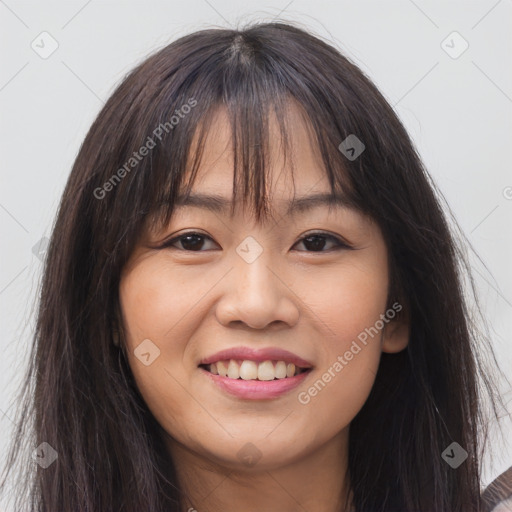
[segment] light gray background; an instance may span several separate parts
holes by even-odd
[[[42,266],[32,249],[43,237],[48,236],[63,188],[80,145],[96,114],[122,77],[149,53],[186,33],[213,26],[235,26],[258,20],[294,20],[332,42],[365,71],[393,106],[411,134],[424,161],[440,187],[461,226],[489,270],[472,257],[477,282],[491,326],[494,346],[503,370],[512,376],[511,334],[512,328],[512,243],[511,230],[512,206],[511,140],[512,130],[512,1],[322,1],[287,0],[238,2],[227,0],[154,1],[64,1],[28,2],[0,0],[1,67],[0,72],[0,154],[1,162],[0,219],[2,244],[0,282],[1,355],[0,360],[0,451],[3,460],[12,425],[14,393],[19,383],[34,322],[34,306]],[[512,446],[496,440],[493,465],[488,461],[484,468],[484,484],[512,465]],[[45,30],[59,43],[56,51],[44,60],[30,45],[44,46],[40,34]],[[512,440],[512,425],[503,410],[505,434]],[[503,385],[503,394],[512,410],[512,391]],[[459,56],[463,41],[452,34],[455,30],[470,46]],[[48,38],[44,40],[46,50],[51,46]]]

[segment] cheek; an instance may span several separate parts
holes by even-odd
[[[149,338],[161,344],[172,335],[173,331],[181,330],[186,322],[184,321],[194,308],[197,308],[198,297],[202,296],[208,288],[208,279],[202,278],[188,279],[185,272],[177,272],[164,263],[153,263],[143,264],[136,268],[120,282],[120,299],[124,322],[128,332],[128,341],[135,345],[144,339]],[[171,347],[165,347],[173,350],[179,348],[179,341],[183,336],[176,336],[177,343],[173,343]]]
[[[303,412],[315,417],[315,424],[325,424],[328,431],[327,435],[334,435],[337,430],[349,424],[363,406],[372,388],[379,364],[381,351],[381,314],[385,313],[388,288],[388,278],[383,261],[376,260],[348,266],[341,271],[328,273],[330,277],[322,287],[310,288],[310,308],[321,321],[316,323],[320,329],[316,334],[322,355],[321,360],[316,369],[316,378],[300,389],[297,395],[298,402],[305,408]]]
[[[374,257],[367,257],[358,261],[358,255],[354,254],[353,258],[335,269],[327,268],[315,276],[316,286],[305,283],[302,295],[306,300],[308,306],[318,320],[317,325],[321,328],[320,337],[325,340],[328,351],[335,350],[345,350],[345,346],[367,328],[372,327],[385,311],[386,307],[388,291],[388,278],[385,259]]]
[[[202,303],[198,301],[213,284],[217,278],[213,275],[209,276],[187,275],[187,271],[179,273],[164,263],[153,262],[139,265],[121,279],[119,291],[120,303],[125,331],[128,362],[138,388],[145,402],[159,423],[174,433],[188,430],[181,412],[194,409],[195,418],[200,418],[204,411],[199,407],[195,407],[189,389],[190,369],[185,366],[188,341],[193,334],[196,324],[193,320],[195,315],[200,318],[203,313]],[[146,346],[144,353],[150,353],[145,362],[151,361],[149,365],[144,364],[139,347]]]

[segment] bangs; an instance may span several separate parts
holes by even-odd
[[[307,132],[313,150],[319,159],[318,165],[328,179],[331,194],[342,198],[347,205],[362,211],[362,203],[355,192],[346,169],[347,165],[357,165],[345,159],[338,148],[345,130],[340,127],[334,104],[330,109],[332,116],[325,116],[326,106],[332,100],[289,67],[288,61],[273,60],[267,55],[261,58],[238,36],[221,52],[210,52],[206,61],[197,60],[201,65],[191,71],[187,79],[174,93],[176,98],[173,102],[152,106],[155,111],[161,112],[159,120],[162,124],[192,98],[197,104],[161,142],[152,154],[148,171],[137,176],[145,181],[137,186],[144,190],[145,230],[158,230],[168,225],[179,198],[188,198],[200,167],[207,139],[216,133],[216,123],[221,112],[226,114],[231,132],[231,148],[233,160],[232,216],[238,201],[252,209],[258,222],[265,222],[272,215],[267,193],[271,163],[271,152],[275,142],[285,162],[289,162],[294,191],[295,187],[293,172],[296,165],[290,143],[290,131],[295,128],[290,121],[290,109],[296,109]],[[276,121],[279,129],[280,141],[270,140],[270,123]],[[171,91],[163,91],[159,96],[164,100],[173,95]]]

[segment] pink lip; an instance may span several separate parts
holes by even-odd
[[[242,399],[262,400],[276,398],[298,386],[307,376],[311,371],[304,372],[293,377],[268,381],[233,379],[212,374],[201,367],[200,370],[225,392]]]
[[[292,363],[301,368],[313,368],[312,364],[296,355],[288,351],[277,348],[252,349],[247,347],[235,347],[237,348],[226,349],[216,353],[201,360],[199,365],[204,365],[232,359],[237,360],[251,360],[256,362],[260,362],[268,360],[275,361],[284,361],[288,363]]]

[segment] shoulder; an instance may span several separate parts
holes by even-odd
[[[487,486],[482,493],[482,497],[485,504],[487,512],[512,512],[512,465],[510,468],[501,474]]]

